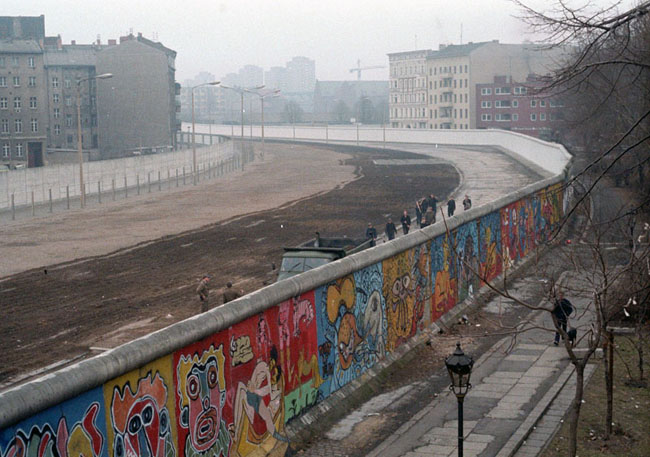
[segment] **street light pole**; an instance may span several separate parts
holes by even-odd
[[[471,372],[474,362],[472,357],[465,355],[461,348],[460,343],[457,343],[457,347],[453,354],[445,359],[445,364],[448,370],[452,383],[450,388],[457,397],[458,407],[458,457],[463,457],[463,443],[464,439],[463,424],[463,406],[464,398],[471,386],[470,382]]]
[[[77,114],[77,141],[80,182],[80,203],[82,208],[85,208],[85,190],[83,172],[83,149],[81,127],[81,117],[80,113],[81,103],[81,83],[95,79],[107,79],[113,77],[113,74],[109,73],[83,78],[77,78],[77,98],[76,102]]]
[[[196,157],[195,134],[195,115],[194,94],[194,90],[200,87],[209,85],[214,86],[220,84],[220,80],[201,84],[191,87],[191,97],[192,119],[192,139],[193,161],[193,184],[196,185],[197,183],[197,162]]]
[[[279,97],[281,90],[277,89],[265,94],[262,94],[256,91],[248,90],[244,90],[247,92],[256,95],[260,98],[261,106],[261,132],[262,152],[261,157],[264,158],[265,152],[265,142],[264,119],[264,101],[266,97],[270,95],[273,97]],[[252,136],[252,123],[251,125],[251,138]],[[252,107],[251,112],[252,114]]]

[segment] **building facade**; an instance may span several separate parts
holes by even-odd
[[[47,138],[47,91],[45,77],[42,44],[44,25],[44,17],[0,17],[0,163],[8,167],[25,166],[42,166],[45,162],[44,156]]]
[[[391,126],[400,128],[455,129],[475,129],[477,120],[476,90],[477,84],[493,83],[495,76],[505,74],[514,80],[524,80],[530,73],[545,74],[551,70],[554,60],[560,51],[530,44],[502,44],[496,41],[460,45],[441,45],[438,50],[424,50],[389,54],[391,92],[389,102],[389,110],[391,118]]]
[[[432,52],[428,50],[402,52],[389,54],[390,82],[389,103],[390,127],[399,128],[427,128],[428,119],[427,114],[427,85],[428,81],[427,74],[427,60]]]
[[[176,132],[179,128],[176,112],[180,113],[180,85],[175,84],[175,62],[176,52],[139,35],[121,36],[119,45],[106,47],[97,53],[96,74],[112,73],[113,78],[97,81],[98,146],[102,158],[118,157],[138,151],[142,153],[166,151],[176,147]]]
[[[476,96],[477,114],[476,124],[479,129],[495,128],[515,131],[546,140],[556,140],[563,120],[563,104],[560,98],[543,91],[544,83],[531,74],[524,83],[513,81],[508,76],[497,76],[491,84],[477,84]]]

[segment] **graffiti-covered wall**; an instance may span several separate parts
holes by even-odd
[[[561,219],[563,187],[559,178],[537,190],[505,199],[502,205],[473,210],[449,220],[449,233],[438,225],[340,261],[348,271],[340,275],[341,267],[333,264],[304,275],[317,285],[282,301],[273,299],[293,287],[305,287],[302,279],[289,279],[206,314],[202,324],[204,329],[212,325],[220,329],[180,345],[169,352],[150,359],[79,394],[4,427],[0,432],[0,457],[208,457],[281,455],[289,444],[285,425],[359,376],[463,300],[475,294],[485,280],[491,280],[513,266],[547,240]],[[100,366],[98,360],[83,362],[69,371],[74,374]],[[0,397],[16,405],[21,387]],[[237,317],[248,301],[257,305],[244,318]],[[150,338],[162,338],[175,330],[173,326]],[[62,372],[53,378],[64,379],[71,374]],[[39,391],[50,380],[32,388]],[[134,350],[148,345],[133,343]]]

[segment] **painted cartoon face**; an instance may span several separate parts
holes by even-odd
[[[217,359],[213,356],[208,359],[204,365],[198,364],[193,365],[187,376],[185,385],[187,397],[189,398],[188,424],[192,442],[196,450],[202,452],[210,448],[217,441],[221,420],[221,394],[218,383],[219,376]]]
[[[340,364],[343,369],[349,368],[354,358],[355,350],[362,340],[357,330],[356,321],[354,315],[350,313],[347,313],[343,315],[339,329],[338,336],[338,349]]]
[[[164,441],[169,429],[169,418],[165,407],[159,413],[155,399],[146,395],[134,401],[127,415],[126,430],[120,434],[116,434],[114,447],[115,457],[161,457],[164,450]]]

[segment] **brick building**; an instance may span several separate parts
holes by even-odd
[[[476,89],[476,126],[480,129],[492,128],[515,131],[546,140],[556,140],[563,118],[563,105],[561,100],[551,94],[542,91],[543,82],[533,75],[529,75],[525,82],[512,81],[508,76],[495,76],[493,83],[477,84]]]

